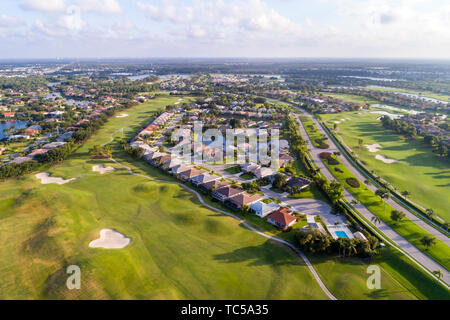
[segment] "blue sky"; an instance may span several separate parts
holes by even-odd
[[[148,57],[396,57],[419,58],[450,58],[450,2],[443,0],[224,0],[17,0],[1,0],[0,5],[0,58],[37,58]]]

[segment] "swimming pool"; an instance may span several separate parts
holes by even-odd
[[[347,232],[341,231],[335,231],[336,236],[339,238],[349,238],[346,233]]]

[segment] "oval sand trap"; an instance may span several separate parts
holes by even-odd
[[[115,117],[118,118],[122,118],[130,116],[129,115],[125,113],[123,113]]]
[[[381,155],[376,155],[375,158],[389,164],[392,163],[397,162],[397,160],[395,159],[386,158],[385,156]]]
[[[378,144],[374,144],[368,145],[367,144],[365,145],[366,147],[369,151],[370,152],[379,152],[381,147],[382,146]]]
[[[105,168],[104,165],[94,165],[92,169],[95,172],[99,172],[100,174],[104,174],[106,173],[115,171],[115,168],[109,166]]]
[[[130,242],[130,238],[128,238],[116,231],[111,229],[102,229],[100,232],[100,238],[94,240],[89,243],[89,247],[94,248],[116,249],[120,249],[128,246]]]
[[[64,180],[63,178],[57,177],[50,177],[50,174],[48,173],[39,173],[35,175],[36,177],[36,178],[40,179],[42,184],[48,184],[55,183],[60,185],[65,184],[74,180],[76,180],[76,178],[70,178],[72,179]]]

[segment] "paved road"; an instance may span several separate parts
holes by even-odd
[[[214,211],[231,217],[239,221],[245,227],[261,236],[273,241],[286,245],[301,257],[305,263],[323,292],[332,300],[338,300],[328,289],[325,285],[309,260],[302,252],[291,243],[273,236],[271,236],[259,231],[250,225],[242,219],[230,213],[216,208],[204,202],[202,196],[196,191],[185,185],[181,183],[162,180],[153,178],[149,176],[135,173],[129,166],[127,166],[112,158],[110,160],[119,165],[124,167],[128,170],[130,174],[142,177],[152,181],[162,182],[167,183],[176,184],[196,195],[201,204],[209,209]]]
[[[416,215],[405,208],[393,199],[384,200],[395,209],[400,211],[404,213],[407,218],[423,229],[448,245],[450,245],[450,238],[445,234],[422,219],[421,219]],[[360,181],[364,181],[367,179],[357,168],[350,160],[343,155],[339,157],[346,166]],[[316,125],[319,131],[323,134],[325,134],[325,131],[315,118],[313,121]],[[378,189],[376,185],[372,184],[365,186],[374,192]],[[333,142],[332,137],[328,136],[330,141]],[[351,150],[348,146],[344,146],[349,150]],[[337,147],[334,143],[332,144]]]
[[[127,169],[130,174],[142,177],[149,180],[154,181],[167,183],[176,184],[196,195],[199,201],[206,207],[214,211],[231,217],[239,221],[245,227],[261,236],[273,241],[284,244],[291,249],[301,257],[305,263],[312,274],[314,278],[322,290],[331,300],[338,300],[328,289],[325,285],[309,260],[300,250],[291,243],[273,236],[271,236],[259,231],[250,225],[242,219],[228,212],[218,209],[206,203],[205,202],[200,194],[195,190],[181,183],[157,179],[151,177],[143,174],[138,174],[133,171],[131,167],[127,166],[112,158],[110,160],[119,165]],[[102,145],[105,145],[113,141],[114,139],[113,135],[118,132],[124,129],[124,128],[114,132],[110,135],[110,140]]]
[[[289,198],[287,193],[281,194],[270,190],[271,185],[261,188],[261,192],[263,192],[266,197],[275,198],[282,202],[285,206],[291,206],[294,210],[303,214],[316,215],[321,215],[326,224],[333,224],[336,222],[341,222],[345,221],[345,218],[331,214],[331,206],[321,200],[313,199],[299,199]],[[239,183],[248,182],[255,180],[246,180],[239,177],[241,173],[237,174],[231,174],[224,170],[228,165],[217,165],[201,164],[202,167],[212,170],[220,174],[225,178],[234,179]]]
[[[391,240],[425,267],[432,271],[441,270],[443,273],[443,279],[447,284],[450,283],[450,275],[449,271],[431,258],[418,249],[408,241],[402,237],[385,223],[383,222],[377,224],[377,228],[387,236]],[[319,167],[326,178],[330,181],[337,180],[324,164],[319,154],[325,151],[329,152],[340,151],[329,137],[328,143],[330,148],[326,150],[314,147],[304,127],[300,120],[298,115],[294,115],[296,118],[302,135],[305,139],[310,150],[311,155],[315,164]],[[363,215],[366,219],[371,220],[375,215],[362,204],[354,205],[354,208]],[[344,189],[344,198],[349,202],[356,199],[351,193]],[[350,170],[354,173],[355,170],[345,158],[341,155],[340,159],[347,167]],[[313,120],[321,133],[327,136],[315,119]],[[301,111],[303,114],[312,118],[311,116],[305,112]],[[362,181],[366,180],[362,177]]]

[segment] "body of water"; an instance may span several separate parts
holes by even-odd
[[[397,88],[385,86],[370,85],[366,87],[368,88],[372,88],[385,89],[392,90],[392,92],[399,95],[403,95],[409,97],[421,99],[425,101],[427,101],[437,103],[442,103],[447,104],[450,102],[446,101],[440,100],[433,98],[428,97],[418,94],[409,93],[397,91],[395,91],[399,89]]]
[[[388,82],[399,81],[406,81],[402,79],[383,78],[370,77],[358,76],[339,76],[341,77],[348,78],[365,79],[377,81],[384,81]]]
[[[150,74],[143,74],[145,75],[140,75],[128,76],[127,78],[132,81],[141,80],[151,76]]]
[[[23,121],[15,120],[17,121],[12,121],[0,122],[0,140],[4,138],[6,136],[6,132],[5,131],[12,128],[16,129],[20,129],[27,128],[27,122]]]
[[[371,107],[385,109],[389,110],[402,112],[415,115],[415,114],[422,113],[420,112],[415,110],[400,108],[387,105],[375,104],[371,104]]]

